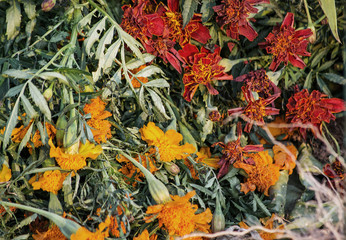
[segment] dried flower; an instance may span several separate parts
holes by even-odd
[[[143,126],[140,130],[141,136],[142,134],[142,139],[148,143],[148,145],[157,147],[160,157],[160,161],[165,162],[169,162],[175,160],[183,159],[190,154],[195,152],[195,147],[189,143],[185,143],[184,145],[180,145],[180,143],[183,139],[183,136],[179,133],[172,129],[169,130],[164,133],[163,131],[152,122],[149,122],[147,126]]]
[[[244,36],[252,42],[258,35],[249,22],[249,20],[254,21],[254,19],[250,18],[250,14],[254,14],[258,12],[258,9],[253,6],[254,5],[262,3],[270,3],[270,0],[222,0],[221,4],[213,7],[214,10],[217,14],[216,21],[221,27],[223,30],[225,26],[227,27],[226,31],[227,35],[234,39],[239,40],[239,34]]]
[[[337,113],[346,110],[345,101],[341,99],[336,98],[332,98],[328,99],[326,95],[316,90],[312,91],[310,95],[307,89],[304,89],[296,93],[288,99],[286,117],[291,123],[311,124],[317,128],[316,130],[322,132],[322,122],[326,122],[328,123],[336,118],[332,113]],[[300,128],[300,132],[305,139],[306,137],[306,128]]]
[[[197,158],[195,159],[197,163],[202,163],[207,165],[213,168],[217,169],[221,166],[219,164],[220,158],[218,157],[211,157],[211,152],[209,147],[202,147],[198,153],[197,151]]]
[[[222,116],[218,110],[214,110],[210,112],[209,115],[208,114],[210,120],[214,122],[218,122],[221,121],[223,116]]]
[[[63,184],[63,183],[65,179],[69,173],[67,172],[63,173],[59,170],[56,170],[52,171],[47,171],[42,175],[41,175],[37,181],[35,181],[37,177],[36,174],[29,182],[33,187],[34,190],[42,189],[44,191],[51,192],[55,194],[62,188]]]
[[[64,148],[56,147],[54,145],[52,139],[50,139],[48,143],[51,148],[50,149],[50,157],[54,157],[57,162],[62,169],[67,170],[78,170],[86,166],[86,160],[87,158],[96,159],[102,152],[102,146],[100,145],[96,146],[88,141],[87,140],[85,144],[80,144],[79,147],[78,153],[73,154],[69,154],[65,152]]]
[[[209,208],[205,211],[199,214],[195,214],[199,206],[190,203],[189,199],[195,195],[195,191],[191,191],[182,197],[177,196],[172,196],[172,201],[162,204],[151,206],[148,207],[146,214],[151,215],[145,218],[145,222],[151,222],[157,217],[159,221],[159,227],[164,227],[168,232],[170,236],[176,235],[181,236],[191,233],[194,231],[208,232],[210,228],[209,224],[212,219],[212,214]]]
[[[305,29],[296,31],[293,27],[294,23],[294,13],[287,13],[287,14],[280,28],[279,26],[274,27],[273,31],[266,37],[266,42],[259,43],[259,46],[266,49],[268,53],[273,55],[273,60],[269,68],[269,69],[275,72],[282,61],[287,65],[289,60],[293,65],[302,69],[305,67],[305,63],[297,55],[306,56],[312,55],[308,52],[306,50],[309,40],[304,40],[313,34],[310,29]]]
[[[110,219],[109,231],[111,236],[118,238],[120,237],[120,234],[118,222],[117,218],[115,216],[111,216]],[[126,229],[125,225],[123,221],[121,221],[120,226],[121,224],[122,233],[126,233]],[[119,215],[123,214],[122,213],[122,211],[121,211]],[[118,209],[121,209],[119,206]]]
[[[272,107],[265,107],[272,103],[275,99],[279,97],[280,93],[275,94],[265,99],[259,97],[259,99],[255,100],[252,93],[243,86],[242,89],[243,93],[248,104],[246,107],[242,107],[228,110],[228,114],[231,116],[241,114],[241,116],[247,123],[244,131],[249,133],[252,127],[254,123],[260,126],[265,124],[264,119],[266,116],[279,114],[280,110]]]
[[[91,232],[85,228],[84,227],[80,227],[75,234],[72,234],[70,238],[72,240],[103,240],[107,237],[109,236],[109,231],[104,229],[109,227],[111,223],[111,220],[109,216],[108,215],[105,221],[105,222],[100,223],[98,229],[97,228],[96,232]]]
[[[12,176],[11,174],[11,170],[6,164],[2,164],[2,168],[0,172],[0,183],[9,181],[10,180]]]
[[[54,224],[52,224],[46,232],[37,232],[37,234],[33,234],[32,236],[34,240],[67,240],[67,239],[60,230],[58,226]]]
[[[241,189],[246,195],[250,191],[255,191],[256,187],[258,191],[263,192],[267,196],[269,196],[268,192],[269,188],[275,184],[278,180],[280,175],[280,166],[273,164],[273,158],[269,155],[268,151],[263,151],[256,153],[249,153],[245,156],[249,158],[255,163],[250,164],[243,162],[238,161],[234,163],[234,167],[244,169],[248,176],[245,183],[241,183]]]
[[[323,171],[328,177],[333,179],[335,178],[344,179],[345,175],[345,173],[344,168],[339,160],[337,160],[332,163],[333,164],[327,164],[323,167]]]
[[[220,47],[216,46],[214,52],[210,52],[207,48],[202,47],[200,52],[196,46],[190,44],[186,44],[183,49],[178,51],[182,58],[186,61],[187,65],[184,69],[185,72],[183,78],[183,82],[185,86],[184,96],[183,94],[184,99],[190,102],[200,84],[206,86],[210,94],[215,95],[219,93],[211,84],[214,80],[231,80],[234,78],[230,75],[227,75],[224,71],[225,67],[218,65],[218,64],[222,58],[220,56]]]
[[[287,150],[291,152],[292,156],[289,155],[283,148],[278,145],[274,145],[273,147],[274,157],[275,164],[276,164],[281,167],[281,170],[288,170],[290,175],[291,173],[292,175],[294,169],[296,165],[296,159],[298,155],[298,152],[294,145],[291,143],[289,143],[285,146]]]

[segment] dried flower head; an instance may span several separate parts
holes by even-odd
[[[34,190],[42,189],[44,191],[51,192],[55,194],[62,188],[63,184],[63,183],[69,172],[62,173],[60,170],[56,170],[52,171],[45,171],[43,175],[42,174],[36,182],[36,174],[29,182],[33,187]]]
[[[37,232],[37,234],[33,234],[32,236],[34,240],[67,240],[67,239],[60,230],[59,227],[54,224],[49,227],[49,229],[45,232]]]
[[[298,155],[298,151],[292,143],[288,143],[285,147],[286,149],[287,150],[284,149],[278,145],[274,145],[273,148],[274,158],[275,164],[276,164],[281,167],[281,170],[288,170],[290,175],[291,173],[292,175],[294,169],[296,165],[296,159]],[[286,152],[286,150],[289,151],[291,154],[291,155]]]
[[[110,227],[111,221],[111,220],[109,216],[108,215],[105,221],[105,222],[100,223],[98,229],[97,228],[96,232],[91,232],[85,228],[84,227],[80,227],[75,234],[72,234],[70,238],[72,240],[103,240],[110,235],[108,229],[106,231],[105,229]]]

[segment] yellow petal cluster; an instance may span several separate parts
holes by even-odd
[[[195,147],[189,143],[185,143],[184,145],[180,145],[180,143],[183,139],[183,136],[179,133],[172,129],[169,130],[164,133],[163,131],[152,122],[149,122],[148,125],[140,129],[140,134],[141,132],[142,139],[148,143],[148,145],[157,147],[160,157],[160,161],[165,162],[169,162],[175,160],[183,159],[192,153],[196,151]]]
[[[0,172],[0,183],[9,181],[10,180],[12,176],[11,174],[11,170],[5,163],[4,165],[3,163],[2,168]]]
[[[197,151],[197,155],[196,162],[200,162],[216,169],[217,169],[221,166],[218,164],[220,159],[219,157],[211,157],[211,152],[209,147],[202,147],[198,153]]]
[[[63,182],[68,174],[70,174],[68,172],[64,173],[63,173],[59,170],[56,170],[52,171],[48,171],[44,172],[44,174],[39,177],[38,181],[35,181],[36,176],[33,177],[29,182],[33,187],[34,190],[38,190],[41,189],[44,191],[51,192],[55,194],[62,188],[63,184]]]
[[[275,164],[279,165],[282,168],[280,169],[288,170],[290,175],[291,173],[292,175],[294,169],[296,165],[296,160],[298,153],[298,151],[292,143],[290,143],[285,146],[287,151],[291,152],[291,155],[286,152],[283,148],[277,145],[275,145],[273,146],[274,158]]]

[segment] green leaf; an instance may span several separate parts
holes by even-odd
[[[102,19],[97,23],[94,26],[89,32],[88,36],[85,41],[84,43],[85,45],[85,49],[88,55],[90,55],[90,52],[91,48],[96,41],[100,39],[99,38],[102,32],[105,29],[105,25],[106,17]]]
[[[88,24],[89,26],[91,22],[91,20],[93,16],[97,10],[98,9],[95,9],[79,21],[77,27],[79,33],[80,31],[84,26]]]
[[[6,16],[7,28],[6,32],[7,38],[8,40],[12,40],[18,35],[20,31],[21,15],[21,11],[19,2],[16,0],[12,0],[10,4],[12,5],[6,10]]]
[[[201,9],[202,17],[202,23],[204,23],[208,21],[213,16],[214,12],[213,7],[216,5],[215,0],[202,0],[202,5]]]
[[[32,76],[32,74],[26,72],[21,70],[11,69],[9,69],[2,73],[2,76],[6,77],[7,76],[15,78],[24,79],[30,79]]]
[[[156,79],[151,81],[144,84],[147,87],[156,87],[161,88],[170,87],[169,83],[164,79],[162,78],[158,78],[160,79]]]
[[[144,64],[142,60],[138,59],[133,59],[129,61],[126,64],[127,68],[131,70],[132,70],[141,66]],[[148,53],[144,53],[146,54],[143,54],[143,58],[145,63],[148,63],[152,61],[156,58],[154,55]]]
[[[328,61],[322,64],[317,70],[318,72],[323,71],[330,68],[334,64],[336,60],[330,60],[332,61]]]
[[[322,59],[327,54],[329,50],[329,47],[327,47],[322,49],[315,55],[316,56],[312,59],[311,63],[311,67],[314,68]]]
[[[32,20],[33,19],[36,17],[36,7],[35,9],[36,5],[30,0],[27,0],[23,2],[24,6],[24,10],[28,17],[28,18]]]
[[[283,216],[286,202],[287,186],[289,175],[287,170],[283,170],[285,171],[280,171],[280,176],[278,180],[275,184],[275,185],[271,187],[270,192],[271,192],[271,196],[273,196],[273,200],[271,201],[276,205],[271,209],[276,212],[281,216]]]
[[[193,17],[194,14],[197,9],[198,5],[198,1],[196,0],[185,0],[183,6],[182,17],[183,15],[183,29],[188,24]]]
[[[337,28],[337,16],[335,4],[335,0],[319,0],[320,5],[323,11],[328,19],[328,22],[331,30],[336,40],[340,43],[341,43],[338,33]]]
[[[313,70],[311,70],[307,76],[305,81],[304,84],[304,88],[308,89],[309,90],[311,89],[312,83],[312,74]]]
[[[23,220],[18,224],[16,226],[14,229],[19,229],[25,226],[30,224],[31,222],[35,221],[36,217],[37,219],[37,214],[35,213],[28,217]]]
[[[118,33],[120,34],[124,41],[127,45],[132,51],[142,62],[144,65],[144,60],[143,55],[140,50],[139,48],[144,48],[141,43],[140,43],[130,35],[124,31],[120,32],[122,33]]]
[[[62,74],[57,72],[42,72],[44,73],[40,73],[38,76],[43,79],[51,81],[55,79],[56,78],[58,79],[60,83],[67,85],[65,86],[70,86],[69,83],[68,79]]]
[[[4,134],[3,146],[3,150],[5,150],[7,145],[8,145],[9,141],[11,137],[12,132],[16,125],[18,119],[18,115],[19,103],[20,99],[18,98],[11,112],[11,114],[7,122],[7,123]]]
[[[25,111],[28,115],[30,119],[34,118],[38,116],[38,113],[36,112],[31,104],[27,98],[23,95],[22,94],[21,99],[23,101],[21,101],[25,110]]]
[[[195,151],[198,151],[198,147],[196,141],[189,130],[188,129],[181,121],[178,122],[179,126],[180,132],[183,136],[183,139],[184,143],[188,143],[192,144],[195,148]]]
[[[96,55],[95,57],[96,59],[100,59],[100,57],[104,55],[104,52],[106,45],[111,43],[113,38],[114,32],[114,26],[111,27],[111,28],[107,30],[107,31],[101,39],[96,51]]]
[[[321,75],[323,76],[328,79],[328,80],[338,84],[345,85],[346,85],[346,78],[343,77],[343,76],[332,73],[325,73]]]
[[[73,193],[71,183],[71,172],[65,179],[63,183],[63,187],[62,189],[64,193],[64,201],[66,205],[71,206],[73,205]]]
[[[22,150],[27,144],[30,139],[31,133],[32,133],[33,125],[31,122],[30,126],[25,135],[20,143],[19,147],[18,148],[18,153],[19,155]]]
[[[118,40],[114,43],[108,48],[104,58],[104,64],[102,68],[105,69],[109,68],[111,67],[118,52],[121,42],[122,41]]]
[[[139,94],[139,104],[141,108],[145,113],[149,114],[147,107],[146,109],[146,104],[144,96],[144,89],[143,85],[140,89]]]
[[[149,93],[152,99],[154,104],[167,120],[171,118],[167,115],[162,101],[158,94],[156,92],[149,88],[147,88],[147,90]]]
[[[266,213],[267,216],[271,216],[271,214],[267,208],[258,197],[254,192],[253,194],[254,198],[261,209],[264,213]]]
[[[195,189],[196,189],[210,196],[214,195],[213,194],[213,192],[206,188],[202,186],[196,184],[190,183],[189,185]]]
[[[137,73],[136,72],[135,76],[140,77],[149,77],[153,75],[158,73],[162,75],[164,75],[164,73],[161,69],[161,68],[158,67],[153,65],[149,65],[151,66],[148,66],[141,70]]]
[[[63,215],[63,213],[64,211],[62,206],[56,194],[55,194],[51,192],[50,193],[50,198],[48,208],[49,212],[51,212],[55,213],[59,215]]]
[[[318,74],[316,74],[317,83],[320,89],[326,94],[330,97],[332,96],[332,95],[326,83],[320,78]]]
[[[25,84],[21,84],[19,85],[14,87],[8,90],[8,91],[4,97],[4,98],[8,97],[12,97],[18,94],[22,89],[24,85]]]
[[[29,82],[29,88],[31,96],[36,105],[37,105],[42,112],[47,118],[50,122],[51,120],[51,113],[48,106],[47,102],[39,90],[33,83]]]

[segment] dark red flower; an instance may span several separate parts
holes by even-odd
[[[323,171],[328,177],[333,179],[335,178],[344,179],[345,175],[344,168],[339,160],[337,160],[331,164],[327,164],[323,167]]]
[[[273,31],[266,37],[266,42],[259,43],[259,46],[266,49],[268,53],[273,55],[273,60],[269,68],[270,70],[275,71],[282,61],[287,65],[289,60],[293,65],[302,69],[306,66],[302,59],[299,58],[298,55],[305,56],[310,56],[311,54],[306,51],[307,46],[309,42],[307,38],[313,34],[310,28],[296,31],[293,27],[294,23],[294,13],[287,13],[287,14],[280,28],[279,26],[274,27]]]
[[[252,42],[258,35],[251,25],[248,20],[250,15],[258,12],[258,9],[252,6],[261,3],[270,3],[270,0],[221,0],[222,4],[212,7],[217,14],[216,20],[223,30],[225,25],[227,25],[226,34],[234,39],[239,40],[239,34],[244,36]],[[250,20],[255,21],[251,17]]]
[[[310,95],[307,89],[304,89],[299,92],[295,93],[292,97],[290,97],[286,106],[287,107],[286,118],[292,123],[311,124],[315,126],[320,133],[321,131],[322,122],[326,122],[328,123],[336,118],[333,114],[334,113],[345,111],[346,109],[344,100],[336,98],[325,98],[328,96],[316,90],[312,91]],[[306,128],[300,128],[300,132],[305,139],[306,136]]]
[[[225,67],[218,65],[218,64],[222,58],[220,56],[220,47],[216,45],[214,52],[210,52],[207,48],[202,47],[200,52],[195,45],[190,44],[186,44],[183,49],[178,51],[180,55],[185,61],[187,65],[184,69],[185,71],[183,78],[183,82],[185,86],[185,89],[183,97],[190,102],[196,91],[199,85],[201,84],[206,86],[210,94],[215,95],[219,92],[210,84],[215,80],[231,80],[234,78],[230,75],[227,75],[224,71]]]
[[[214,122],[218,122],[222,120],[222,116],[218,110],[214,110],[210,112],[209,115],[209,119]]]
[[[229,169],[229,166],[237,161],[238,162],[245,162],[249,164],[252,164],[250,159],[244,159],[243,157],[243,153],[246,152],[254,152],[263,151],[264,149],[262,145],[249,145],[242,147],[240,141],[240,140],[242,133],[241,126],[239,123],[237,127],[238,129],[238,139],[234,141],[230,142],[226,144],[222,142],[218,142],[213,144],[212,147],[216,146],[217,145],[221,146],[223,148],[222,153],[223,154],[219,161],[220,169],[217,178],[219,178],[227,174]]]
[[[259,97],[259,99],[255,100],[252,93],[243,86],[242,91],[248,104],[246,107],[242,107],[238,108],[230,109],[228,111],[229,116],[236,115],[240,115],[247,123],[244,131],[249,133],[254,123],[261,126],[265,124],[264,117],[271,115],[278,115],[280,110],[272,107],[265,107],[271,103],[280,96],[280,93],[275,94],[265,99]]]
[[[233,80],[240,82],[244,82],[246,88],[250,90],[251,91],[256,92],[258,93],[260,97],[264,97],[264,98],[268,97],[273,94],[281,93],[281,91],[269,78],[264,69],[260,69],[260,70],[250,72],[247,74],[240,76]]]

